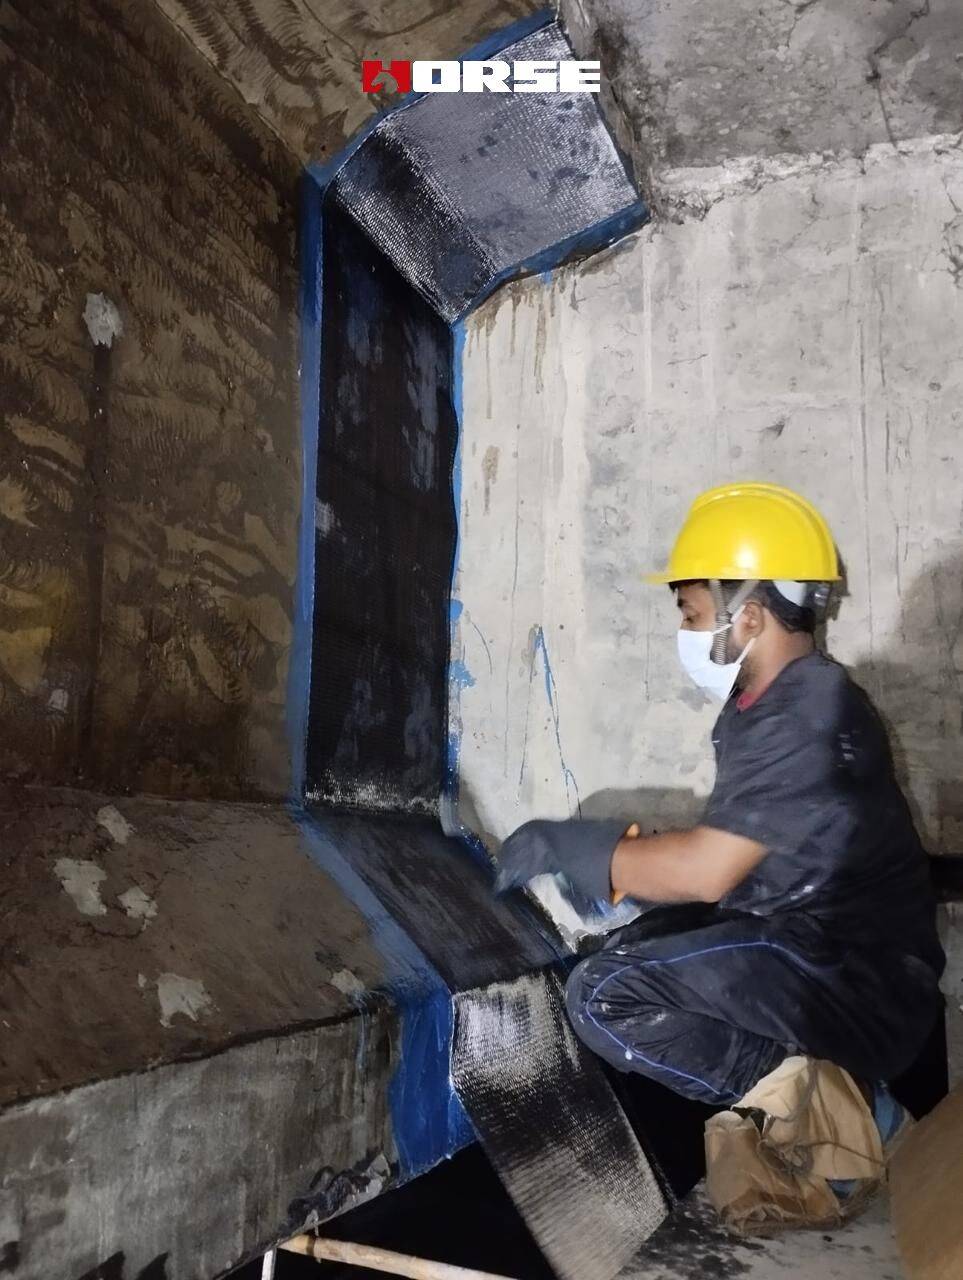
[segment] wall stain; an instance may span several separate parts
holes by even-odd
[[[484,482],[484,514],[489,514],[491,490],[497,478],[499,458],[499,450],[497,446],[490,446],[486,449],[482,462],[482,471]]]
[[[19,1240],[11,1240],[5,1242],[0,1248],[0,1272],[7,1271],[14,1271],[19,1267],[20,1261],[20,1244]]]
[[[300,165],[151,4],[86,0],[64,7],[10,0],[0,20],[0,123],[6,143],[0,234],[7,248],[0,271],[0,402],[6,426],[0,452],[0,772],[34,781],[77,782],[170,794],[285,795],[290,774],[284,712],[300,484],[297,440],[296,189]],[[90,291],[124,300],[124,332],[110,348],[92,348],[81,314]]]
[[[302,160],[318,162],[331,156],[369,118],[398,99],[396,94],[363,95],[360,83],[360,63],[363,58],[455,57],[487,35],[540,8],[529,0],[472,0],[456,5],[439,5],[430,0],[382,0],[364,5],[339,5],[316,0],[217,0],[155,0],[156,4]]]

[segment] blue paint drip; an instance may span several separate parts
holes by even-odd
[[[561,740],[560,723],[560,714],[558,705],[557,688],[548,652],[543,627],[539,625],[535,628],[530,681],[534,674],[537,654],[541,651],[546,695],[552,716],[560,763],[568,797],[570,783],[574,792],[578,816],[581,818],[580,794],[574,774],[566,763]]]
[[[380,990],[390,998],[399,1012],[401,1030],[398,1062],[388,1093],[401,1176],[406,1179],[420,1174],[475,1139],[473,1129],[451,1081],[451,1054],[454,1019],[451,993],[434,966],[399,925],[324,830],[323,818],[292,805],[289,810],[314,861],[329,875],[366,920],[372,942],[384,962],[385,978]]]
[[[302,175],[300,219],[300,355],[299,378],[301,413],[301,451],[302,483],[292,637],[287,686],[286,715],[291,771],[290,794],[299,803],[304,793],[311,666],[313,611],[315,583],[315,518],[320,399],[322,261],[321,254],[321,192],[309,174]]]
[[[451,484],[454,513],[455,535],[452,562],[449,611],[450,625],[450,650],[453,651],[457,625],[463,614],[463,603],[454,595],[460,554],[461,529],[463,386],[463,357],[465,341],[464,325],[454,324],[451,330],[451,393],[456,435]],[[457,808],[461,733],[454,726],[453,710],[456,714],[461,690],[465,685],[459,681],[458,665],[465,666],[449,659],[448,728],[445,773],[443,788],[453,808]],[[469,836],[464,829],[462,835]]]

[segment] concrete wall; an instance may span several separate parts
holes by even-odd
[[[385,1077],[393,1029],[391,1012],[383,1007],[364,1017],[242,1044],[214,1056],[104,1080],[0,1111],[0,1244],[5,1272],[20,1280],[46,1280],[50,1277],[95,1277],[113,1280],[161,1280],[222,1275],[248,1257],[299,1229],[314,1208],[322,1219],[345,1202],[375,1194],[390,1180],[389,1163],[394,1153],[385,1100]]]
[[[293,779],[285,715],[301,496],[297,305],[297,185],[303,162],[328,160],[383,101],[360,93],[361,57],[450,56],[531,9],[521,0],[433,7],[419,0],[354,8],[272,0],[221,5],[202,0],[84,0],[40,6],[12,0],[0,15],[0,126],[5,144],[0,214],[0,358],[4,431],[0,460],[0,775],[175,795],[255,798],[284,795]],[[82,319],[87,294],[106,294],[119,308],[124,334],[98,357]]]
[[[646,0],[561,0],[562,14],[582,55],[603,59],[603,95],[612,123],[631,157],[653,207],[667,211],[660,197],[661,178],[667,167],[708,166],[740,156],[769,157],[827,151],[861,156],[869,146],[959,129],[963,96],[963,20],[957,0],[718,0]]]
[[[652,828],[693,819],[714,774],[707,734],[716,710],[683,678],[674,652],[675,609],[669,591],[642,585],[640,572],[661,565],[688,503],[700,490],[729,478],[756,477],[799,487],[825,511],[846,562],[849,594],[829,629],[829,647],[869,689],[893,729],[901,767],[931,848],[958,850],[963,842],[963,465],[963,365],[958,336],[963,318],[963,158],[957,137],[872,147],[863,158],[787,157],[663,174],[660,182],[686,220],[651,227],[588,263],[511,286],[469,320],[465,345],[461,533],[457,594],[464,607],[455,646],[470,675],[461,692],[461,769],[467,816],[498,837],[530,815],[625,811]]]
[[[318,163],[329,159],[364,122],[387,103],[388,94],[364,95],[361,91],[361,59],[453,58],[485,37],[543,6],[532,0],[465,0],[436,4],[429,0],[372,0],[350,5],[323,0],[153,0],[163,12],[301,160]]]
[[[13,0],[0,16],[0,129],[4,138],[0,283],[0,396],[6,428],[0,448],[0,766],[5,774],[169,793],[233,796],[284,793],[290,775],[284,715],[300,478],[297,393],[296,162],[151,4],[95,0],[40,6]],[[106,294],[119,308],[124,335],[97,354],[82,318],[88,293]]]

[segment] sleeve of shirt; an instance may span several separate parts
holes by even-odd
[[[793,832],[806,805],[806,793],[812,785],[818,747],[798,717],[784,709],[761,718],[731,738],[720,761],[716,781],[703,818],[704,825],[753,840],[772,850],[794,843]]]

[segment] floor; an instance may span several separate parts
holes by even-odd
[[[669,1221],[647,1242],[634,1262],[620,1274],[619,1280],[905,1280],[891,1230],[886,1199],[882,1196],[860,1216],[835,1233],[799,1232],[769,1239],[735,1240],[722,1229],[700,1185],[679,1206]]]
[[[407,1186],[327,1224],[325,1234],[341,1239],[356,1240],[465,1267],[474,1267],[514,1280],[552,1280],[552,1275],[478,1148],[471,1148],[443,1167]],[[835,1233],[801,1232],[770,1239],[737,1240],[722,1229],[700,1186],[683,1200],[671,1217],[642,1248],[633,1263],[621,1272],[618,1280],[904,1280],[889,1224],[886,1199],[881,1197],[863,1215]],[[274,1280],[378,1280],[378,1273],[362,1268],[317,1263],[294,1255],[278,1253]],[[261,1280],[259,1259],[235,1274],[234,1280]]]

